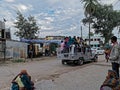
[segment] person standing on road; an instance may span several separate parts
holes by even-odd
[[[34,45],[30,44],[29,49],[29,54],[28,52],[29,55],[29,59],[30,57],[32,61],[33,55],[33,46]]]
[[[110,52],[110,48],[106,48],[104,54],[105,52],[105,57],[107,63],[109,58]]]
[[[118,79],[119,77],[119,70],[120,56],[120,49],[119,45],[117,41],[117,37],[116,36],[112,36],[114,37],[111,37],[111,43],[113,44],[112,47],[110,54],[109,60],[111,61],[112,66],[112,70],[113,70],[117,73]]]

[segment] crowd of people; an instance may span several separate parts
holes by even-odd
[[[64,40],[61,41],[60,48],[61,52],[65,52],[63,51],[68,52],[70,46],[74,44],[75,46],[79,46],[81,43],[82,45],[86,43],[85,42],[81,37],[72,36],[74,37],[68,36],[70,37],[65,37]]]
[[[63,40],[62,39],[60,43],[56,45],[57,44],[49,44],[44,46],[45,50],[45,56],[57,55],[55,54],[57,54],[58,47],[60,50],[59,51],[63,52],[65,52],[63,51],[68,52],[70,46],[74,44],[74,45],[79,46],[81,44],[85,44],[85,42],[81,37],[75,36],[71,37],[73,36],[66,36]]]

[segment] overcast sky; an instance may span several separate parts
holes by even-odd
[[[17,39],[13,34],[16,30],[17,29],[13,28],[14,26],[13,22],[15,21],[16,17],[16,12],[17,10],[21,11],[22,14],[26,17],[27,17],[30,15],[34,16],[37,21],[38,25],[41,29],[40,30],[39,37],[44,37],[50,35],[56,35],[73,36],[80,36],[81,30],[80,31],[80,26],[82,25],[83,29],[83,35],[86,36],[88,35],[88,27],[81,24],[81,21],[85,16],[84,17],[84,13],[83,4],[79,1],[81,0],[0,0],[0,20],[4,21],[3,20],[4,17],[7,21],[6,22],[6,27],[11,29],[12,37],[12,39]],[[120,10],[120,0],[100,0],[100,3],[105,4],[113,4],[115,10]]]

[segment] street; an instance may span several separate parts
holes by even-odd
[[[81,66],[77,66],[79,67],[73,69],[66,73],[64,73],[61,75],[57,75],[57,72],[53,77],[53,78],[45,80],[43,80],[39,82],[37,82],[36,87],[37,87],[36,90],[99,90],[101,85],[105,79],[105,78],[107,74],[107,70],[110,69],[111,69],[110,64],[111,63],[107,64],[105,63],[107,62],[100,60],[99,61],[98,63],[89,63],[85,65]],[[103,58],[103,56],[100,56],[99,59],[104,59]]]
[[[108,69],[111,69],[110,63],[106,63],[103,55],[100,55],[99,58],[98,62],[94,62],[85,64],[81,66],[63,65],[62,65],[60,60],[56,60],[58,59],[55,57],[38,58],[34,61],[30,61],[23,63],[13,63],[5,64],[0,66],[0,90],[9,90],[11,83],[12,79],[19,73],[21,69],[26,69],[30,75],[31,75],[32,79],[35,83],[36,90],[99,90],[100,86],[105,79],[105,78],[107,74]]]

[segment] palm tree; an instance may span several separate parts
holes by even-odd
[[[92,15],[95,11],[96,5],[99,4],[97,0],[80,0],[83,1],[81,2],[85,4],[84,5],[85,13],[84,11],[85,15],[85,16],[89,18],[89,46],[90,44],[90,24]]]
[[[82,3],[84,3],[85,15],[85,16],[90,15],[93,13],[94,13],[96,5],[98,5],[99,4],[97,0],[81,0]]]

